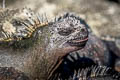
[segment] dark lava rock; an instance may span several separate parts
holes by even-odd
[[[19,71],[12,67],[0,67],[0,80],[30,80],[24,73]]]

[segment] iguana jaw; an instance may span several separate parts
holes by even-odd
[[[83,49],[85,45],[88,39],[88,38],[83,39],[85,40],[76,41],[76,43],[71,43],[67,42],[62,45],[62,46],[59,51],[61,50],[61,52],[62,50],[64,54],[65,52],[65,55],[71,52],[82,49],[82,47]],[[64,47],[63,48],[63,46],[64,46]],[[64,56],[64,55],[63,54],[63,56]]]
[[[72,46],[68,46],[68,47],[61,49],[65,52],[63,53],[69,53],[83,48],[83,47]]]
[[[84,47],[87,41],[88,41],[88,37],[84,38],[86,39],[80,40],[76,40],[78,39],[66,42],[71,46],[82,47]]]

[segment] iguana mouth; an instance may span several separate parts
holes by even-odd
[[[81,39],[76,39],[68,41],[68,44],[71,46],[84,47],[87,41],[88,41],[88,36],[87,38],[80,40]]]

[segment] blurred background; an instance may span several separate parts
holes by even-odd
[[[116,37],[120,37],[120,0],[5,0],[5,4],[7,8],[19,8],[28,7],[35,11],[36,12],[42,13],[46,13],[49,18],[52,18],[59,14],[62,14],[64,12],[73,12],[80,16],[84,19],[86,20],[86,21],[92,29],[97,36],[99,37],[108,35],[109,36]],[[2,4],[3,0],[0,0],[0,4],[2,8]]]

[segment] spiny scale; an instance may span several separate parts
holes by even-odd
[[[110,68],[105,66],[94,66],[87,68],[83,69],[79,69],[79,70],[74,72],[74,74],[72,78],[72,80],[90,80],[88,79],[92,80],[90,79],[95,80],[99,78],[100,80],[100,78],[103,79],[106,77],[110,77],[114,79],[113,80],[119,79],[120,77],[119,72],[116,72]],[[71,76],[70,79],[71,80]]]
[[[31,37],[32,34],[35,30],[36,32],[36,29],[40,28],[40,27],[48,25],[48,20],[46,16],[47,15],[42,15],[41,17],[39,13],[35,15],[34,14],[30,17],[27,18],[28,22],[24,22],[26,21],[22,22],[23,26],[26,26],[26,30],[28,30],[29,31],[27,37]]]
[[[64,79],[59,75],[62,75],[58,73],[53,76],[52,77],[50,80],[120,80],[120,73],[116,71],[111,68],[104,66],[96,66],[98,65],[90,67],[84,68],[80,68],[79,70],[75,70],[73,74],[73,76],[69,76],[69,78],[68,79]]]
[[[59,15],[54,18],[54,22],[59,21],[67,17],[68,18],[72,17],[78,19],[82,20],[79,16],[74,13],[64,12],[64,13]]]
[[[17,32],[17,31],[13,33],[9,34],[9,32],[5,32],[4,30],[0,32],[4,35],[4,38],[0,38],[0,42],[4,42],[17,41],[22,40],[24,38],[28,38],[32,36],[33,32],[34,32],[39,28],[45,26],[49,25],[48,24],[48,20],[46,16],[46,14],[45,14],[41,16],[40,16],[39,12],[38,14],[33,14],[35,13],[31,11],[33,10],[26,8],[23,9],[21,14],[24,14],[24,18],[25,17],[27,18],[24,20],[21,19],[21,17],[19,22],[24,28],[23,29],[23,33],[24,32],[28,35],[24,35],[16,36],[19,34],[22,34],[22,32],[20,33],[19,32],[21,31]],[[12,25],[14,28],[13,24]],[[8,25],[7,27],[9,27]]]

